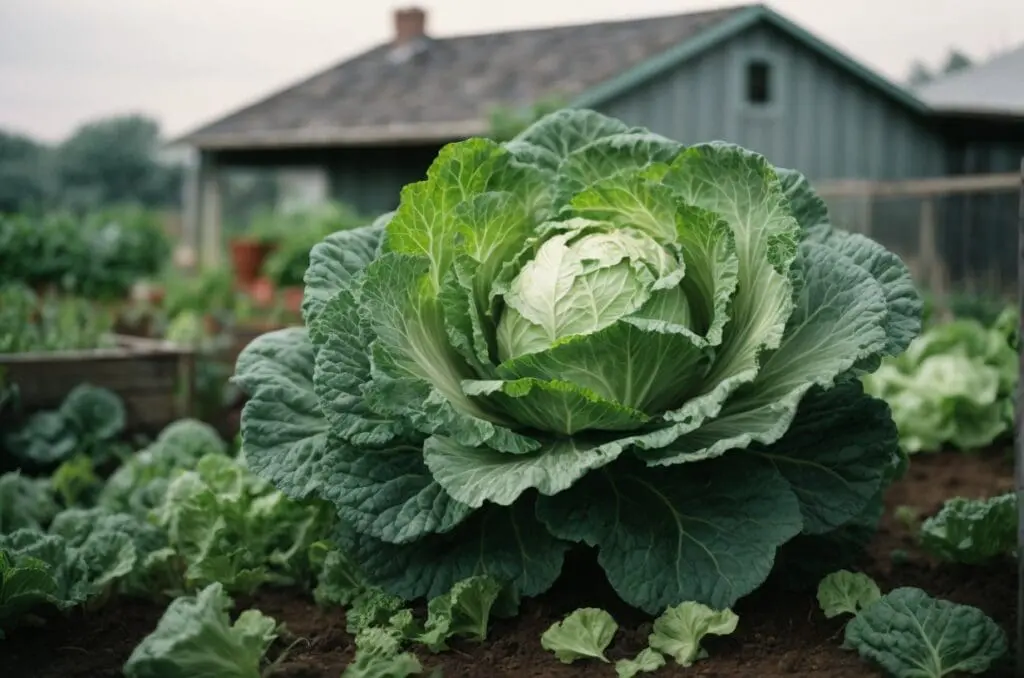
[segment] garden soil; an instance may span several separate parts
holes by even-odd
[[[915,456],[907,477],[889,491],[884,522],[860,569],[875,577],[884,591],[899,586],[917,586],[935,596],[982,608],[1011,634],[1015,615],[1016,571],[1009,563],[988,569],[952,567],[929,562],[915,546],[912,529],[892,517],[894,507],[913,506],[923,517],[934,513],[948,496],[985,497],[1010,490],[1013,480],[1011,459],[1005,449],[976,455],[951,454]],[[740,621],[737,632],[730,637],[708,639],[704,644],[711,657],[686,670],[670,664],[653,675],[661,677],[724,678],[861,678],[880,675],[851,652],[841,649],[843,620],[825,621],[818,608],[813,589],[797,595],[771,583],[736,606]],[[484,645],[456,644],[452,651],[438,655],[419,652],[426,669],[440,668],[445,678],[561,678],[615,676],[612,667],[586,661],[564,666],[539,645],[542,632],[576,607],[597,606],[609,610],[621,626],[608,658],[630,657],[645,646],[651,618],[623,607],[591,561],[568,562],[564,577],[547,596],[525,602],[517,619],[495,621]],[[154,628],[163,607],[125,600],[88,614],[78,613],[40,628],[20,630],[0,643],[0,678],[113,678],[121,675],[121,667],[137,643]],[[352,639],[346,632],[342,610],[319,610],[305,593],[273,590],[238,603],[255,606],[286,624],[291,635],[278,642],[270,655],[279,659],[267,676],[283,678],[338,678],[353,655]],[[1012,672],[992,671],[989,676],[1010,676]]]

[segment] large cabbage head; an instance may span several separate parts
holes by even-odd
[[[236,378],[251,396],[243,416],[243,446],[248,463],[286,492],[334,501],[345,524],[339,541],[372,581],[405,598],[439,595],[460,578],[484,572],[505,581],[519,594],[533,595],[549,588],[561,571],[564,553],[574,542],[595,546],[608,579],[626,601],[653,612],[688,599],[723,607],[758,587],[773,567],[777,550],[796,536],[827,538],[870,512],[897,465],[896,435],[885,404],[863,394],[859,380],[885,356],[900,353],[919,330],[919,300],[900,260],[873,241],[831,227],[825,206],[798,172],[773,168],[760,154],[718,142],[688,147],[589,111],[566,110],[545,117],[507,144],[476,138],[444,147],[423,181],[405,187],[396,211],[363,228],[333,234],[312,251],[303,309],[306,327],[264,335],[239,358]]]

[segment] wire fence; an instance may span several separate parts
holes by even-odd
[[[859,180],[844,180],[820,183],[815,188],[829,206],[833,223],[849,230],[867,235],[898,254],[906,262],[919,288],[929,294],[938,308],[948,309],[951,298],[969,297],[1012,300],[1016,296],[1017,276],[1017,233],[1018,205],[1021,177],[1019,173],[1007,173],[882,182]]]

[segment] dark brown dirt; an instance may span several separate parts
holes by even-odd
[[[956,454],[922,455],[914,459],[907,477],[889,491],[886,517],[862,567],[886,590],[899,586],[918,586],[935,596],[979,607],[1010,632],[1015,618],[1016,569],[1006,564],[990,568],[963,568],[932,564],[916,548],[911,529],[892,516],[896,506],[912,506],[923,517],[935,512],[946,498],[956,495],[985,498],[1012,488],[1012,463],[1005,450],[975,455]],[[769,585],[737,606],[741,624],[734,635],[705,642],[711,657],[686,670],[670,665],[653,675],[708,678],[862,678],[879,675],[852,653],[840,649],[842,621],[824,621],[812,592],[797,594]],[[441,668],[446,678],[578,678],[615,675],[611,668],[584,662],[563,666],[539,646],[539,636],[548,626],[579,606],[599,606],[611,611],[621,626],[608,656],[613,660],[633,655],[646,644],[650,618],[624,607],[588,562],[568,562],[564,579],[547,595],[525,603],[518,618],[494,622],[486,645],[461,644],[441,655],[419,654],[426,668]],[[103,678],[120,676],[121,666],[139,640],[153,629],[163,610],[157,605],[123,601],[91,614],[78,613],[44,627],[20,631],[0,643],[0,674],[5,678]],[[247,602],[286,624],[291,636],[282,639],[271,654],[280,658],[269,675],[284,678],[337,678],[353,656],[352,640],[344,631],[344,612],[318,609],[303,593],[270,590]],[[892,558],[893,551],[902,551],[901,558]]]

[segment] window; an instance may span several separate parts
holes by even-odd
[[[747,103],[754,106],[765,106],[772,102],[772,73],[770,64],[764,59],[756,59],[748,62],[746,70],[746,86],[745,91]]]

